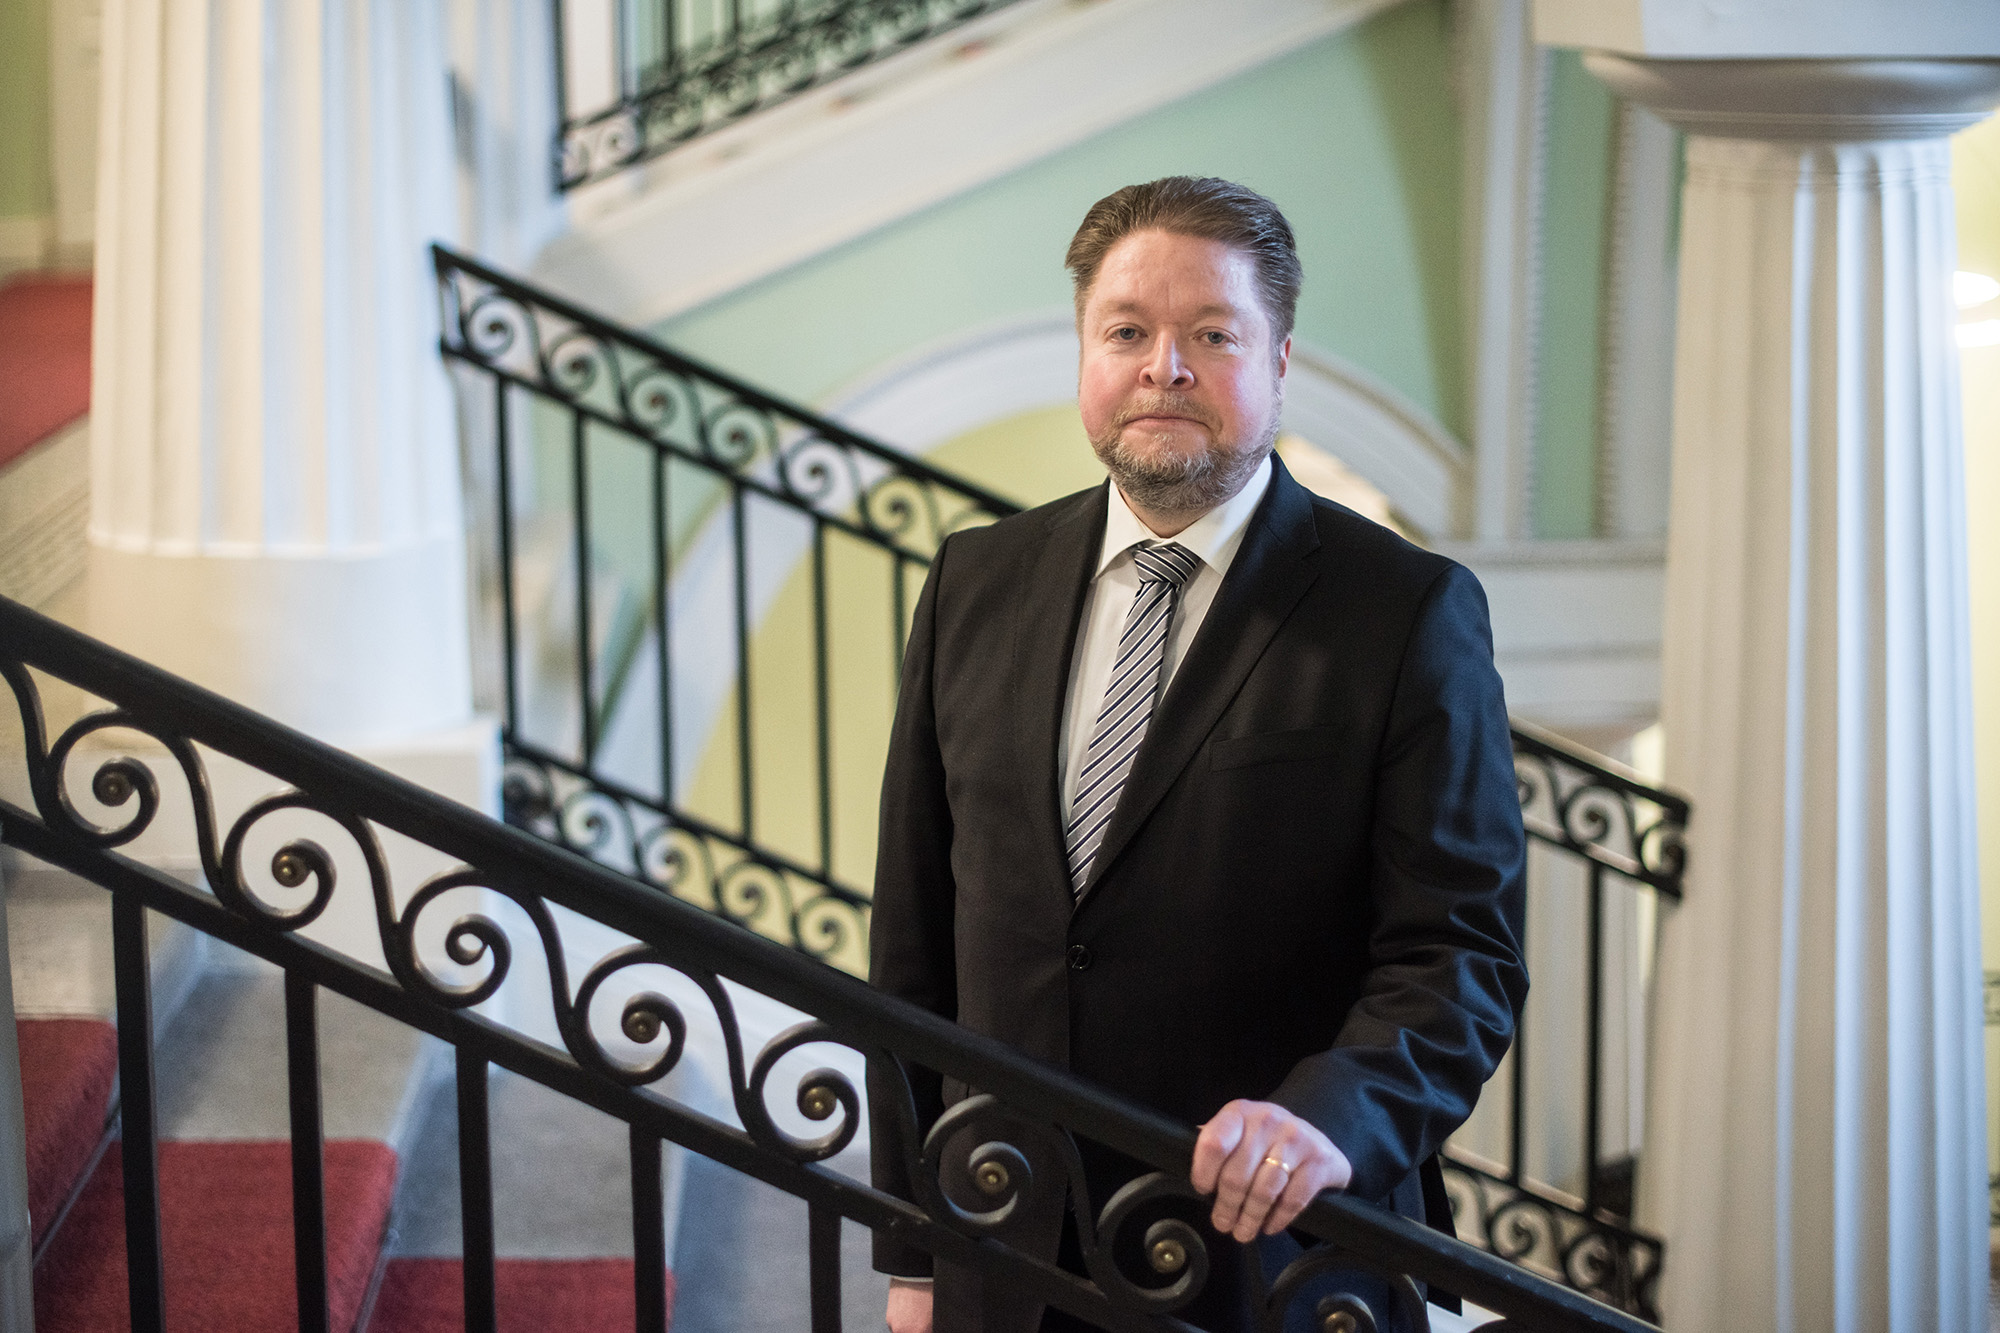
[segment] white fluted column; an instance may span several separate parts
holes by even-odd
[[[451,232],[454,182],[444,28],[437,0],[108,0],[105,16],[92,424],[91,623],[118,645],[325,738],[352,745],[409,736],[464,722],[470,715],[459,483],[449,390],[436,350],[436,303],[426,244]]]
[[[1686,902],[1664,918],[1642,1215],[1667,1236],[1664,1314],[1674,1332],[1986,1329],[1986,1174],[1962,450],[1950,292],[1955,246],[1945,136],[2000,100],[2000,64],[1972,62],[1678,61],[1591,57],[1598,76],[1689,130],[1682,230],[1663,687],[1667,779],[1695,801]]]

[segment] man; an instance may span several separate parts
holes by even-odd
[[[1273,454],[1300,275],[1291,229],[1271,201],[1226,181],[1170,178],[1118,191],[1092,207],[1069,249],[1081,346],[1078,407],[1111,483],[949,540],[938,552],[914,619],[885,779],[871,947],[873,984],[1201,1127],[1191,1182],[1212,1200],[1211,1277],[1186,1319],[1213,1330],[1248,1330],[1258,1293],[1300,1246],[1283,1230],[1321,1189],[1337,1189],[1449,1227],[1435,1151],[1464,1118],[1510,1041],[1527,985],[1521,954],[1523,840],[1507,722],[1482,593],[1469,572],[1298,486]],[[894,1276],[888,1314],[893,1333],[1080,1328],[1071,1318],[940,1264],[932,1291],[928,1256],[878,1236],[877,1266]],[[915,1089],[926,1122],[963,1091],[932,1077]],[[1101,1151],[1088,1159],[1095,1208],[1121,1173]],[[1049,1218],[1034,1243],[1074,1260],[1075,1239]],[[902,1162],[878,1152],[876,1184],[907,1195]],[[1355,1287],[1378,1305],[1385,1287]]]

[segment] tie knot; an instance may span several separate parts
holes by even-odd
[[[1133,548],[1133,557],[1141,575],[1141,584],[1167,583],[1177,590],[1185,585],[1200,565],[1200,558],[1178,543],[1143,545]]]

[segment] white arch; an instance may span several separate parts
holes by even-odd
[[[1072,314],[1066,309],[1014,320],[956,337],[874,373],[825,402],[825,414],[919,456],[968,430],[1024,412],[1075,401],[1077,350]],[[1454,536],[1471,471],[1468,450],[1432,416],[1369,373],[1335,355],[1300,344],[1295,337],[1282,427],[1336,457],[1387,496],[1393,508],[1423,537],[1436,539]]]

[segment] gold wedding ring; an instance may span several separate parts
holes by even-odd
[[[1264,1164],[1275,1166],[1288,1175],[1292,1173],[1294,1168],[1273,1154],[1263,1159]]]

